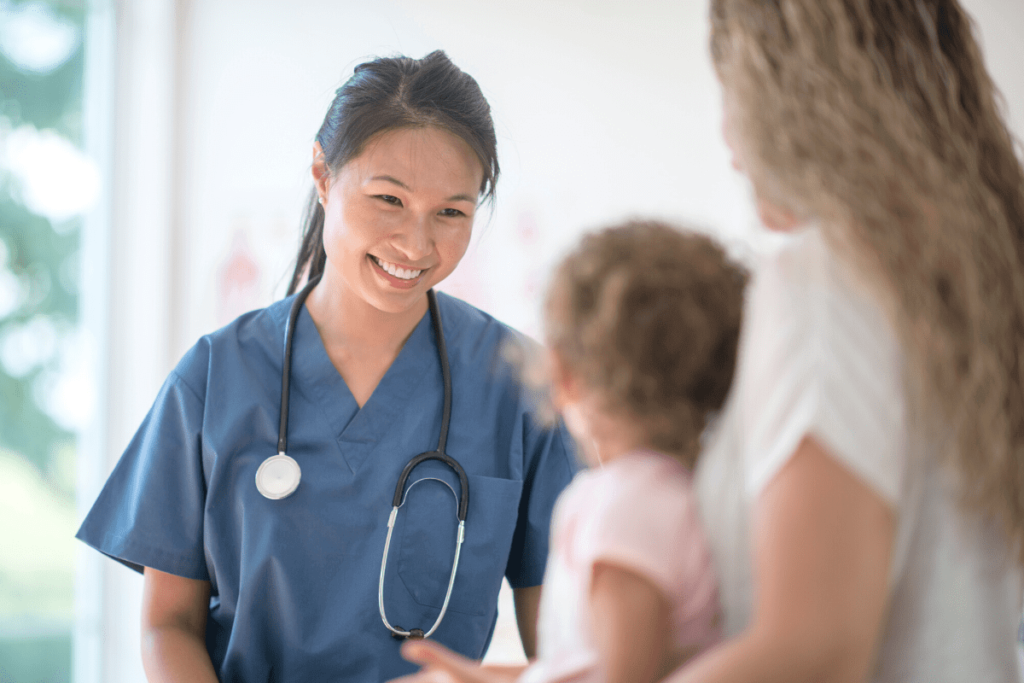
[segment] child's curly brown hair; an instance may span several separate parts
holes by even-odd
[[[547,342],[567,372],[589,390],[595,391],[610,412],[635,421],[653,448],[675,455],[689,467],[695,464],[703,431],[710,416],[723,406],[733,377],[741,323],[746,271],[727,257],[723,249],[710,238],[655,221],[633,221],[589,234],[557,267],[547,294],[545,317]]]

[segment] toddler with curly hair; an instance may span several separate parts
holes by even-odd
[[[697,511],[690,480],[708,421],[723,407],[734,372],[746,275],[712,239],[656,222],[631,222],[587,235],[556,269],[546,300],[545,323],[553,403],[574,435],[590,468],[578,475],[559,498],[553,515],[551,545],[540,607],[537,660],[525,669],[480,667],[427,643],[407,643],[403,655],[426,666],[412,680],[512,681],[627,681],[634,683],[657,680],[720,639],[718,591],[708,544]]]

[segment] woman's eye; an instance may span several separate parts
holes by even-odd
[[[389,195],[378,195],[378,198],[387,203],[391,204],[395,206],[402,206],[402,202],[399,198]]]
[[[447,208],[440,211],[440,215],[447,217],[456,217],[465,216],[464,212],[457,209],[451,208]]]

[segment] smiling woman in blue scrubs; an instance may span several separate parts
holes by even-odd
[[[277,448],[286,331],[293,295],[202,338],[177,365],[81,527],[78,538],[145,575],[142,627],[143,661],[150,681],[382,681],[411,671],[379,613],[378,584],[396,482],[410,458],[438,447],[445,392],[435,327],[428,309],[428,291],[453,271],[467,250],[476,208],[492,195],[498,172],[495,135],[487,103],[475,81],[437,51],[420,60],[388,57],[360,65],[335,98],[314,144],[312,169],[315,190],[290,292],[319,278],[294,322],[286,450],[302,470],[295,492],[275,500],[256,489],[257,469]],[[451,417],[446,450],[466,471],[469,488],[464,544],[447,612],[432,638],[469,657],[482,657],[494,629],[498,591],[504,575],[513,586],[525,649],[532,652],[535,611],[547,552],[549,519],[554,500],[572,476],[576,464],[565,431],[539,423],[513,369],[501,359],[504,345],[528,343],[515,332],[464,302],[438,293],[437,300],[451,374]],[[414,469],[392,536],[382,596],[390,624],[407,629],[429,630],[444,605],[456,542],[458,476],[441,462],[429,461]]]

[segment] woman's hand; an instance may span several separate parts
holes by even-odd
[[[421,671],[392,681],[392,683],[511,683],[516,680],[526,667],[522,666],[481,666],[479,662],[463,657],[434,642],[422,640],[411,640],[402,645],[401,653],[406,659],[422,666]]]
[[[786,464],[758,496],[752,519],[752,533],[756,597],[750,623],[744,632],[697,659],[668,680],[672,683],[717,682],[799,683],[803,682],[860,683],[869,679],[874,663],[887,602],[887,583],[894,532],[894,514],[888,504],[812,437],[806,437]]]
[[[205,642],[206,623],[209,607],[210,585],[208,581],[195,580],[145,568],[142,613],[142,659],[147,678],[152,683],[169,683],[177,681],[192,683],[217,683],[217,679]]]

